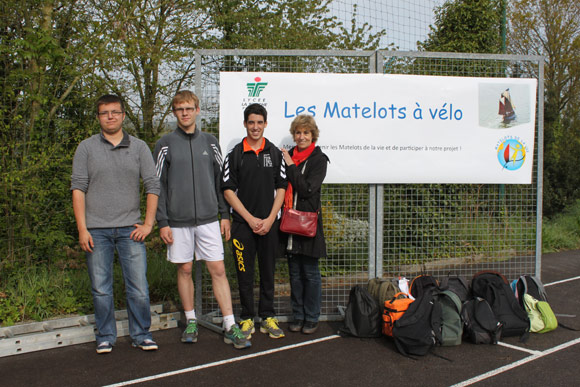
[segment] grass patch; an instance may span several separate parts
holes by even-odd
[[[79,253],[69,259],[51,263],[44,263],[29,266],[17,264],[7,265],[0,265],[0,326],[8,326],[27,321],[43,321],[53,318],[74,315],[84,315],[94,313],[90,281],[83,253]],[[151,304],[173,304],[180,301],[176,283],[176,266],[166,261],[165,254],[165,248],[159,250],[154,246],[148,246],[148,270],[147,275],[149,284]],[[126,309],[126,300],[125,287],[120,264],[115,260],[113,271],[114,279],[113,286],[115,309]]]
[[[580,199],[575,204],[568,208],[562,213],[550,219],[543,220],[542,235],[542,252],[547,253],[580,248]]]
[[[0,275],[2,279],[0,290],[0,324],[5,326],[24,321],[41,321],[58,316],[77,314],[88,314],[92,309],[92,300],[88,276],[85,270],[78,268],[70,268],[60,265],[40,266],[25,267],[3,267],[0,271]]]

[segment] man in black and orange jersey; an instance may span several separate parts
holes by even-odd
[[[267,111],[261,104],[251,104],[245,109],[243,124],[248,135],[228,153],[224,162],[221,188],[227,201],[233,209],[233,221],[231,229],[232,241],[242,308],[240,325],[243,332],[249,340],[255,331],[254,324],[255,315],[253,291],[255,258],[257,253],[260,275],[260,294],[258,314],[261,319],[260,331],[274,338],[283,338],[284,334],[275,316],[274,303],[274,286],[275,256],[278,249],[278,236],[280,212],[287,184],[284,162],[280,150],[263,136],[267,123]]]

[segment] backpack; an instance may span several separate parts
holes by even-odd
[[[399,292],[391,299],[384,302],[384,307],[382,319],[383,319],[382,334],[392,337],[393,335],[393,327],[395,322],[402,317],[409,307],[409,306],[413,301],[413,299],[407,297],[403,292]]]
[[[488,302],[484,298],[477,297],[463,303],[461,314],[464,326],[464,338],[469,341],[475,344],[497,344],[501,336],[502,325],[493,312]]]
[[[485,299],[491,307],[495,315],[502,325],[502,337],[515,336],[520,336],[522,341],[527,340],[530,324],[528,316],[517,300],[507,280],[502,274],[492,271],[482,271],[474,275],[471,284],[473,296]]]
[[[387,301],[394,297],[400,290],[395,279],[372,278],[374,279],[369,280],[367,287],[370,294],[377,300],[378,304],[382,307],[385,303]]]
[[[557,328],[558,324],[556,317],[551,308],[547,302],[538,300],[529,294],[524,294],[524,305],[530,320],[530,332],[543,333],[551,331]]]
[[[462,304],[469,299],[469,287],[467,282],[465,278],[458,276],[452,276],[448,275],[448,276],[441,279],[439,286],[440,290],[450,290],[456,294],[459,298]]]
[[[579,331],[577,329],[567,326],[556,320],[556,317],[548,303],[548,298],[544,287],[541,281],[537,277],[529,275],[523,275],[512,282],[512,288],[516,297],[523,309],[527,312],[530,319],[530,332],[543,333],[553,330],[558,326],[572,331]],[[534,300],[538,302],[537,306],[538,310],[541,314],[541,318],[547,326],[546,328],[536,332],[535,330],[541,323],[538,322],[538,315],[530,315],[531,305],[527,306],[525,302],[525,294],[529,294]],[[531,299],[529,304],[535,304]],[[536,319],[536,321],[532,321],[532,317]]]
[[[407,310],[400,319],[395,321],[393,329],[393,336],[396,346],[400,353],[406,356],[413,355],[424,355],[428,353],[432,346],[441,341],[441,308],[440,303],[436,302],[435,297],[436,292],[432,289],[427,289],[423,295],[410,304]]]
[[[547,294],[543,285],[541,281],[537,277],[529,275],[522,275],[516,280],[512,281],[512,288],[516,297],[520,303],[521,306],[524,307],[524,295],[529,294],[537,300],[548,302]]]
[[[410,295],[414,298],[418,298],[422,296],[427,290],[437,289],[439,284],[437,280],[433,276],[424,274],[416,277],[411,281],[410,288]]]
[[[345,313],[344,325],[341,329],[341,332],[357,337],[369,338],[370,337],[379,337],[381,334],[381,309],[377,301],[371,296],[366,287],[357,285],[351,288],[349,295],[349,301]]]
[[[444,290],[436,293],[436,302],[440,303],[441,311],[441,340],[439,344],[443,346],[451,346],[460,345],[461,343],[463,332],[463,324],[461,316],[462,307],[462,303],[459,297],[452,290]]]

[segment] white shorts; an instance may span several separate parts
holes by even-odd
[[[220,228],[219,221],[198,226],[190,227],[172,227],[171,229],[174,242],[168,245],[167,254],[167,260],[173,263],[182,263],[193,262],[194,253],[196,260],[215,261],[219,261],[224,259],[224,251]]]

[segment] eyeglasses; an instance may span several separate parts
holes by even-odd
[[[97,113],[97,115],[101,117],[105,117],[111,114],[114,116],[119,116],[123,114],[123,112],[121,111],[102,111]]]
[[[173,110],[175,113],[184,114],[185,112],[190,114],[197,110],[197,108],[195,107],[188,107],[184,108],[174,108]]]

